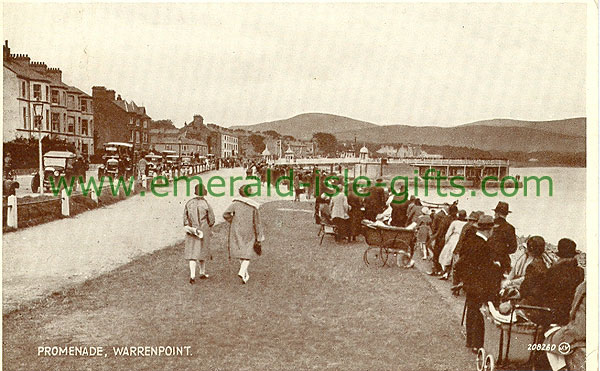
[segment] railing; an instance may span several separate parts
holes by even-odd
[[[509,161],[507,160],[493,159],[489,160],[477,159],[436,159],[428,160],[422,159],[424,160],[415,160],[410,162],[411,165],[416,166],[509,166]]]

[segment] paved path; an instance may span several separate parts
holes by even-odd
[[[185,197],[185,182],[181,181],[178,196],[157,197],[150,195],[143,196],[138,195],[115,204],[80,214],[72,218],[63,219],[3,235],[3,313],[15,309],[22,305],[102,274],[126,263],[140,256],[183,241],[182,222],[183,205],[190,197]],[[225,197],[208,197],[217,217],[217,223],[222,222],[222,213],[229,204],[232,198],[227,191]],[[243,169],[237,168],[210,172],[201,175],[206,180],[210,176],[217,174],[226,178],[227,184],[225,189],[229,191],[229,176],[243,176]]]

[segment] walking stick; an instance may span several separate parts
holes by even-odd
[[[461,326],[463,326],[465,318],[466,311],[467,305],[467,300],[465,297],[465,301],[463,309],[461,322]]]

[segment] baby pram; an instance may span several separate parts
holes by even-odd
[[[363,259],[366,265],[382,266],[392,266],[399,255],[400,265],[404,267],[410,267],[413,252],[412,245],[414,237],[414,230],[406,228],[390,226],[385,225],[379,222],[375,223],[368,220],[364,220],[361,222],[364,227],[363,232],[366,241],[369,246],[365,251],[363,255]]]
[[[541,326],[529,321],[504,323],[494,318],[486,305],[481,307],[481,311],[483,315],[485,328],[484,346],[478,350],[476,362],[478,371],[493,371],[497,369],[526,370],[535,370],[536,356],[541,351],[544,339],[544,330]],[[549,308],[521,305],[515,305],[511,311],[509,318],[514,318],[516,310],[539,311],[551,312]]]

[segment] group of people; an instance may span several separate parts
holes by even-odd
[[[227,244],[230,259],[239,259],[240,267],[238,273],[241,283],[246,284],[250,278],[248,270],[250,261],[261,254],[261,243],[265,240],[259,210],[259,204],[247,196],[251,193],[247,186],[239,187],[239,197],[235,198],[225,211],[223,217],[229,224]],[[196,279],[208,279],[209,275],[206,270],[206,261],[212,259],[211,246],[211,229],[215,223],[215,215],[205,196],[207,192],[203,185],[198,184],[195,188],[195,197],[186,203],[183,215],[183,223],[186,234],[185,241],[184,259],[189,262],[190,284],[195,284]]]

